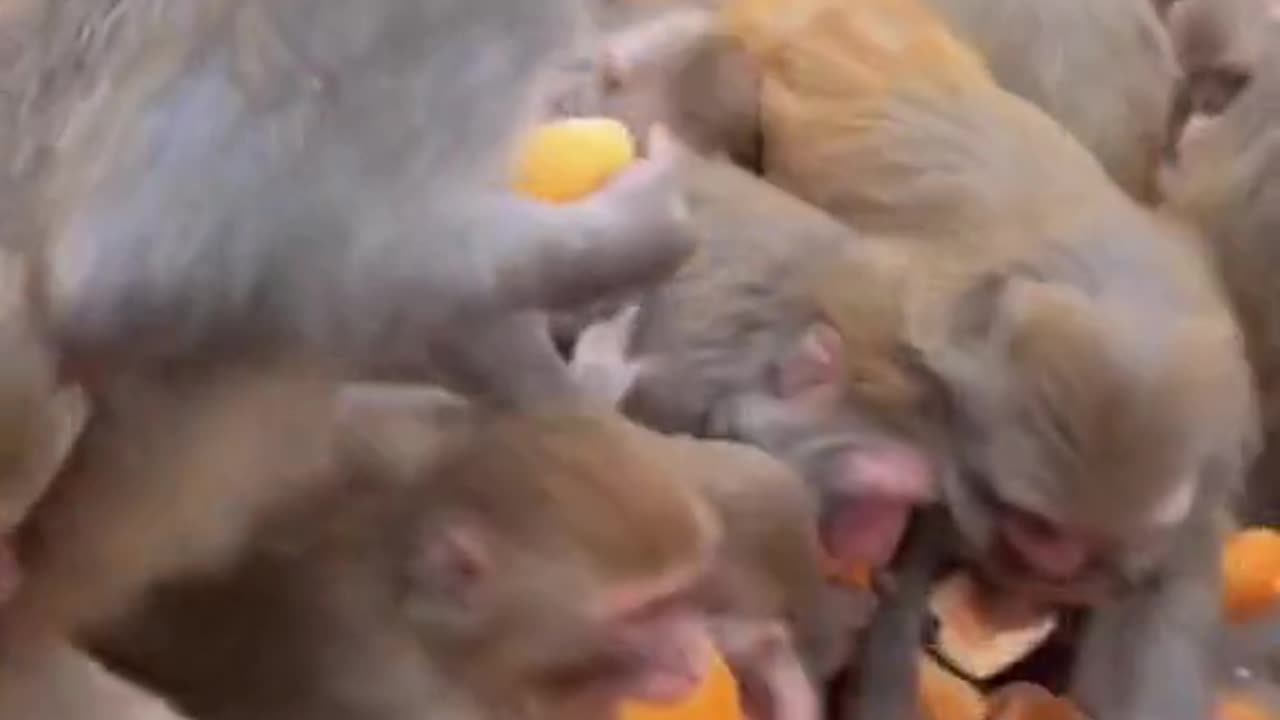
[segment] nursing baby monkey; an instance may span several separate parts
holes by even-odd
[[[913,2],[739,3],[733,29],[762,78],[763,167],[769,178],[863,232],[863,237],[819,230],[849,249],[844,259],[821,253],[804,237],[827,222],[769,195],[756,180],[692,179],[692,219],[706,247],[667,285],[643,298],[619,354],[631,387],[622,398],[623,409],[659,427],[736,437],[813,464],[799,466],[817,489],[836,488],[843,522],[831,522],[833,505],[823,504],[828,549],[880,562],[900,544],[912,509],[941,500],[954,527],[931,540],[976,565],[988,580],[1033,604],[1093,606],[1073,683],[1075,696],[1093,718],[1206,718],[1212,702],[1207,653],[1218,617],[1217,538],[1211,518],[1239,484],[1256,446],[1256,408],[1238,329],[1209,262],[1192,240],[1133,203],[1073,137],[1035,108],[998,87],[975,52],[961,45],[936,16]],[[858,717],[894,717],[914,683],[909,679],[862,686]],[[788,251],[821,257],[812,272],[776,273]],[[866,657],[893,655],[893,648],[868,647]],[[872,636],[910,637],[913,633],[883,632],[873,623]]]
[[[738,674],[755,718],[817,720],[817,703],[809,675],[832,658],[831,618],[824,611],[811,504],[795,478],[755,449],[658,436],[607,413],[499,416],[429,389],[352,385],[341,397],[334,458],[323,490],[300,497],[258,528],[246,552],[223,571],[193,574],[158,586],[133,613],[89,631],[89,642],[112,667],[157,692],[200,720],[302,717],[347,718],[602,718],[619,699],[670,700],[701,679],[712,641]]]
[[[82,384],[93,402],[93,417],[69,464],[13,534],[24,580],[0,617],[9,626],[57,630],[100,619],[128,607],[133,595],[158,577],[231,558],[258,516],[311,482],[310,467],[323,458],[335,384],[370,364],[405,363],[494,404],[524,408],[575,401],[580,395],[547,336],[541,311],[652,281],[673,269],[692,248],[682,223],[669,146],[658,132],[645,157],[590,200],[554,207],[519,198],[508,187],[514,149],[521,136],[548,111],[548,73],[574,39],[577,6],[568,0],[525,4],[498,0],[286,0],[282,2],[135,0],[113,3],[74,1],[33,5],[31,59],[3,81],[21,98],[20,143],[7,138],[0,148],[17,157],[21,143],[41,160],[20,176],[36,208],[14,243],[32,256],[31,310],[62,381]]]

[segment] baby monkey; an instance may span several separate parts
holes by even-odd
[[[712,514],[648,437],[619,417],[585,414],[516,416],[479,413],[439,435],[441,455],[412,474],[376,471],[369,459],[264,525],[241,559],[225,571],[187,577],[159,587],[130,617],[89,634],[109,665],[169,698],[183,711],[202,720],[468,718],[603,718],[624,698],[667,703],[696,687],[708,665],[712,641],[695,595],[718,543],[719,527]],[[383,469],[410,467],[404,455]]]

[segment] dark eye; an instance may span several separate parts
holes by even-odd
[[[1193,112],[1211,115],[1218,115],[1224,112],[1251,80],[1249,74],[1233,68],[1216,68],[1211,70],[1194,73],[1189,80],[1191,100],[1191,108]]]

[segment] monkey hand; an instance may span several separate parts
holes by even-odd
[[[645,156],[614,177],[603,189],[586,200],[621,234],[632,241],[646,245],[659,244],[668,251],[672,270],[693,252],[693,237],[689,224],[689,210],[678,175],[680,164],[680,150],[669,132],[663,126],[654,126],[647,139]]]
[[[590,396],[598,399],[611,406],[615,406],[623,400],[643,371],[643,362],[626,357],[626,346],[635,326],[639,310],[639,306],[631,305],[622,309],[613,317],[593,324],[583,331],[575,344],[570,369],[580,387]]]

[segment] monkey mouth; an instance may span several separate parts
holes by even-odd
[[[994,559],[986,564],[985,578],[1008,591],[1040,603],[1062,606],[1093,606],[1103,601],[1108,594],[1106,581],[1095,568],[1089,567],[1069,576],[1050,576],[1038,571],[1021,554],[1004,542],[998,542],[989,554]]]
[[[874,496],[847,496],[832,499],[827,503],[829,507],[823,512],[820,524],[820,537],[827,553],[841,564],[861,564],[880,569],[890,564],[905,534],[913,508],[912,502],[904,499]]]

